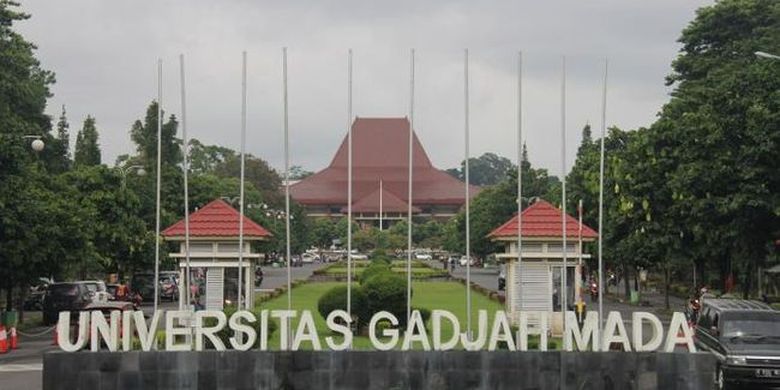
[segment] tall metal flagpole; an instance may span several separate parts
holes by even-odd
[[[383,182],[380,178],[379,187],[379,230],[383,232]]]
[[[180,54],[179,58],[180,62],[181,107],[181,114],[182,134],[183,140],[182,144],[183,154],[183,174],[184,196],[184,211],[185,233],[185,259],[186,265],[185,270],[186,274],[184,280],[186,303],[180,302],[180,310],[184,307],[190,307],[192,300],[190,289],[191,280],[190,247],[189,205],[188,188],[189,151],[187,130],[186,107],[185,72],[184,55]]]
[[[562,188],[562,200],[561,204],[562,216],[562,248],[563,270],[562,275],[563,287],[561,292],[562,300],[562,309],[564,330],[566,323],[566,317],[565,313],[568,307],[568,282],[567,278],[568,274],[567,255],[567,225],[566,202],[566,107],[566,59],[563,55],[562,60],[561,107],[561,152],[562,172],[561,176]]]
[[[291,265],[290,261],[291,257],[291,241],[290,210],[290,190],[289,169],[290,165],[289,160],[289,128],[287,72],[287,49],[285,46],[282,51],[283,57],[283,89],[284,123],[284,143],[285,165],[285,218],[286,240],[286,258],[288,259],[287,266],[287,306],[288,310],[292,310],[292,300]]]
[[[406,269],[407,275],[407,324],[411,317],[411,300],[412,296],[411,279],[412,238],[412,227],[413,223],[412,219],[413,187],[413,143],[414,121],[414,86],[415,66],[414,59],[415,51],[411,48],[410,55],[410,122],[409,133],[408,156],[408,195],[407,202],[408,206],[407,227],[407,265]]]
[[[518,138],[517,149],[517,159],[518,163],[517,170],[517,208],[518,212],[517,223],[517,250],[518,256],[517,265],[514,274],[517,279],[517,286],[519,289],[515,294],[514,290],[511,297],[512,303],[516,310],[522,310],[522,301],[521,297],[522,291],[522,240],[522,167],[523,163],[522,146],[523,142],[522,133],[522,52],[518,52],[517,63],[517,134]],[[510,287],[513,291],[515,286]]]
[[[160,250],[160,204],[161,182],[161,144],[162,122],[162,60],[158,58],[158,87],[157,134],[157,157],[156,180],[156,216],[155,255],[154,299],[154,310],[157,312],[159,300],[159,272]]]
[[[351,303],[352,267],[352,178],[352,88],[352,49],[348,49],[348,80],[347,103],[348,118],[347,122],[348,136],[348,153],[347,181],[348,185],[347,192],[347,210],[348,216],[347,248],[347,312],[351,322],[352,318]]]
[[[470,244],[470,224],[469,165],[469,86],[468,49],[464,49],[464,114],[465,158],[465,164],[464,168],[465,174],[465,200],[466,240],[465,244],[466,266],[466,279],[467,321],[467,337],[471,341],[472,333],[472,324],[471,311],[472,307],[471,296],[471,282],[470,265],[471,261]]]
[[[603,224],[604,183],[605,142],[606,132],[606,118],[607,96],[608,64],[608,60],[605,58],[604,79],[602,95],[602,102],[600,160],[599,195],[598,250],[598,284],[599,292],[598,307],[600,327],[603,327],[603,260],[602,256],[603,252],[603,235],[605,230]]]
[[[244,238],[244,193],[245,171],[245,152],[246,130],[247,94],[247,76],[246,72],[247,60],[247,56],[246,51],[242,51],[242,94],[241,125],[240,166],[240,172],[239,219],[239,238],[238,277],[238,287],[237,308],[241,309],[242,302],[243,268]]]

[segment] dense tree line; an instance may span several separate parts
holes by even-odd
[[[650,268],[666,276],[667,285],[673,276],[691,283],[694,269],[698,283],[725,290],[737,285],[745,295],[754,291],[757,269],[777,262],[780,231],[780,62],[755,57],[754,51],[777,51],[780,46],[780,3],[766,0],[725,0],[699,10],[695,19],[683,32],[679,40],[682,47],[665,82],[674,88],[670,100],[662,108],[656,121],[648,127],[629,131],[612,128],[606,136],[605,210],[604,221],[605,258],[609,267],[620,267],[629,277],[639,267]],[[573,169],[566,176],[568,210],[576,211],[579,199],[583,201],[585,223],[598,229],[598,208],[600,139],[593,139],[591,128],[586,125]],[[516,212],[516,181],[510,168],[504,180],[482,191],[472,202],[472,245],[475,255],[485,255],[496,249],[483,235]],[[553,203],[560,204],[553,197],[559,188],[524,172],[524,196],[548,196]],[[464,234],[462,212],[454,221],[455,244],[461,244]],[[525,184],[526,179],[535,181],[539,187]]]

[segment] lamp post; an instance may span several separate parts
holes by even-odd
[[[44,149],[45,145],[41,138],[43,137],[39,135],[25,135],[21,138],[28,139],[34,139],[31,143],[31,148],[36,152],[40,152]]]
[[[753,53],[759,57],[774,60],[780,60],[780,56],[773,54],[761,51],[757,51]]]
[[[122,190],[126,188],[126,178],[128,173],[132,171],[136,171],[137,175],[141,176],[145,176],[146,172],[142,165],[136,165],[132,165],[123,167],[118,165],[116,168],[120,173]]]

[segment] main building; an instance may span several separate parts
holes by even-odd
[[[354,219],[366,225],[378,225],[380,212],[385,226],[396,220],[406,219],[408,210],[408,148],[410,124],[406,118],[358,118],[352,123],[353,193],[352,211]],[[418,218],[444,220],[454,216],[465,202],[465,183],[434,167],[417,137],[413,133],[413,192],[412,196],[413,216]],[[348,136],[345,136],[329,166],[291,186],[291,197],[306,208],[308,215],[315,217],[343,217],[347,212]],[[470,186],[470,196],[474,196],[480,189],[475,186]]]

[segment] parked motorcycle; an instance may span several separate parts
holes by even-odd
[[[596,301],[598,299],[599,293],[598,289],[598,285],[595,281],[591,281],[589,285],[589,289],[591,298],[592,301]]]

